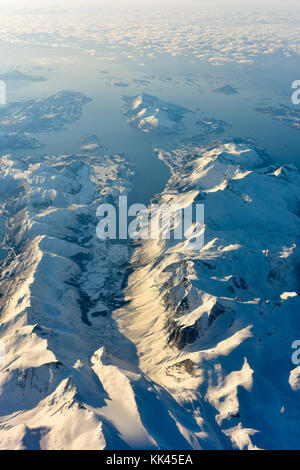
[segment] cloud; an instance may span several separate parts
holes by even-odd
[[[213,9],[217,8],[220,10],[231,8],[246,9],[244,8],[259,9],[267,9],[272,11],[284,8],[284,11],[299,9],[299,4],[298,0],[285,0],[284,5],[281,0],[249,0],[239,1],[241,0],[184,0],[151,0],[127,0],[99,0],[65,0],[62,3],[61,0],[1,0],[1,8],[9,9],[10,11],[31,10],[33,9],[38,11],[45,10],[54,11],[58,12],[64,10],[74,11],[78,9],[86,11],[92,9],[100,10],[103,9],[124,9],[137,8],[141,9],[168,8],[192,8],[190,7],[200,8],[204,7]]]
[[[225,12],[210,9],[198,10],[186,10],[184,14],[175,10],[168,14],[162,14],[156,11],[137,11],[134,15],[130,12],[88,13],[63,15],[53,12],[46,15],[37,12],[24,15],[2,14],[0,21],[0,40],[12,43],[18,43],[74,49],[92,55],[97,59],[114,60],[117,49],[132,54],[139,57],[139,63],[144,63],[143,56],[156,55],[168,53],[173,56],[189,53],[192,60],[206,60],[219,67],[227,62],[243,64],[252,64],[257,56],[279,52],[287,56],[300,53],[300,17],[275,12],[271,14],[264,12]],[[103,46],[113,48],[114,54],[103,54]]]

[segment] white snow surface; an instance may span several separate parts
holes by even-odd
[[[1,351],[0,374],[0,449],[213,449],[298,448],[300,439],[299,370],[291,361],[293,342],[300,338],[299,265],[300,174],[294,166],[287,165],[278,169],[249,143],[221,142],[210,148],[184,147],[171,152],[158,151],[158,155],[172,169],[172,176],[157,201],[178,203],[184,208],[192,199],[205,205],[205,245],[201,250],[191,251],[186,240],[150,240],[137,244],[130,261],[127,244],[100,242],[96,237],[96,209],[100,202],[113,200],[129,191],[132,171],[123,157],[92,155],[29,157],[18,160],[7,154],[0,159],[0,209],[7,222],[2,248],[7,249],[7,257],[2,261],[0,283],[0,329]],[[125,290],[124,281],[128,267],[131,273]]]
[[[172,169],[172,176],[164,191],[155,202],[177,204],[183,208],[191,203],[191,199],[205,206],[205,241],[202,249],[191,251],[186,240],[146,240],[137,247],[133,260],[135,270],[128,280],[127,297],[130,304],[117,316],[121,330],[136,345],[141,369],[149,377],[164,387],[193,418],[194,428],[185,429],[193,448],[282,449],[300,448],[299,369],[292,362],[292,343],[300,337],[300,278],[299,274],[300,180],[299,171],[292,165],[283,166],[278,170],[254,144],[223,141],[209,148],[185,147],[169,152],[157,150],[159,157]]]
[[[145,133],[158,134],[179,134],[183,132],[184,128],[182,121],[185,114],[191,111],[187,109],[164,101],[154,96],[144,93],[134,97],[123,96],[123,100],[126,104],[122,109],[123,114],[127,117],[126,121],[134,127]]]

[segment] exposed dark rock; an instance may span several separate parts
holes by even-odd
[[[170,334],[168,340],[168,344],[174,345],[180,350],[184,349],[187,345],[195,342],[199,337],[199,333],[196,326],[192,326],[182,327],[178,325],[174,322],[172,322],[172,326],[169,328]]]

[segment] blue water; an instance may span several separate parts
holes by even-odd
[[[24,57],[24,46],[0,44],[4,60],[1,66],[1,71],[7,71],[11,65],[9,57],[14,57],[14,67],[24,67],[31,71],[38,63],[45,64],[34,73],[48,77],[48,82],[8,82],[8,101],[45,97],[64,89],[79,91],[92,98],[92,102],[84,106],[82,119],[67,126],[67,131],[42,133],[36,136],[46,147],[25,153],[78,153],[80,138],[89,133],[97,134],[110,153],[124,153],[127,159],[134,164],[136,172],[130,197],[131,202],[148,203],[155,194],[162,191],[170,175],[169,169],[157,157],[153,151],[153,146],[168,149],[175,148],[183,138],[189,138],[198,134],[201,129],[194,123],[201,118],[212,118],[224,120],[231,125],[223,135],[235,138],[254,138],[258,146],[264,147],[276,164],[293,163],[299,167],[300,132],[255,111],[255,107],[261,103],[266,105],[291,104],[291,83],[296,79],[300,79],[300,66],[298,57],[287,58],[277,55],[258,58],[254,66],[230,64],[220,68],[198,61],[193,63],[190,57],[173,57],[166,55],[151,59],[143,57],[144,67],[129,60],[121,54],[113,61],[100,60],[74,51],[28,46]],[[129,126],[120,112],[122,105],[122,94],[135,95],[141,92],[146,92],[167,101],[195,110],[185,118],[186,132],[181,136],[151,136]],[[214,92],[215,88],[230,84],[240,92],[236,95],[226,96]],[[208,142],[219,135],[202,139],[204,143]],[[146,80],[145,84],[135,83],[135,79]],[[117,82],[127,86],[114,86]],[[103,55],[109,55],[109,51],[103,51]],[[20,158],[24,152],[18,151]]]

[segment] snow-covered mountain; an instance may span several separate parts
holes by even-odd
[[[181,134],[184,130],[184,125],[182,122],[184,115],[191,111],[187,109],[164,101],[154,96],[144,93],[133,97],[123,95],[123,100],[126,104],[122,109],[123,114],[127,117],[126,121],[134,127],[145,133],[158,134]]]
[[[101,419],[96,410],[107,407],[104,401],[110,397],[99,375],[107,373],[103,338],[113,348],[122,348],[122,338],[114,332],[113,319],[107,318],[111,310],[122,303],[120,290],[128,260],[127,245],[109,245],[96,239],[96,208],[102,200],[113,201],[116,196],[128,193],[132,171],[124,159],[118,156],[66,155],[14,160],[9,156],[3,156],[0,163],[1,211],[6,220],[7,229],[3,244],[8,253],[1,268],[1,342],[5,345],[6,355],[2,357],[0,387],[0,448],[101,448],[121,442],[118,433],[104,415]],[[113,370],[114,381],[127,382]]]
[[[143,243],[134,254],[135,272],[130,276],[127,292],[131,304],[119,317],[122,332],[136,344],[142,370],[152,379],[162,385],[193,418],[198,427],[193,433],[194,441],[203,448],[214,447],[247,449],[260,448],[298,448],[300,436],[299,410],[300,368],[292,364],[292,343],[300,337],[300,259],[299,255],[300,201],[300,174],[294,166],[288,165],[278,168],[270,163],[263,154],[248,143],[223,142],[209,148],[190,147],[168,152],[158,151],[158,156],[169,165],[173,174],[165,190],[155,202],[162,204],[177,204],[184,208],[193,201],[205,205],[205,245],[200,251],[188,251],[188,240],[150,240]]]
[[[31,132],[56,131],[64,129],[66,124],[73,122],[81,117],[82,107],[92,100],[81,93],[68,90],[65,90],[46,98],[34,100],[34,99],[24,101],[8,103],[5,107],[0,107],[0,119],[1,131],[7,133],[18,132],[22,133]]]
[[[24,158],[20,161],[8,155],[0,159],[0,210],[7,224],[2,246],[8,253],[2,261],[0,284],[0,339],[3,347],[0,368],[0,448],[5,449],[153,449],[298,448],[300,435],[299,416],[300,367],[293,366],[291,343],[300,338],[299,265],[300,174],[292,165],[277,168],[249,143],[221,142],[209,148],[185,147],[169,152],[157,150],[158,156],[172,169],[172,176],[157,203],[175,202],[184,208],[191,200],[205,205],[205,246],[199,251],[190,251],[185,240],[148,240],[131,247],[124,243],[99,241],[96,236],[96,209],[100,202],[112,202],[130,190],[131,168],[123,157],[90,152],[83,154]]]

